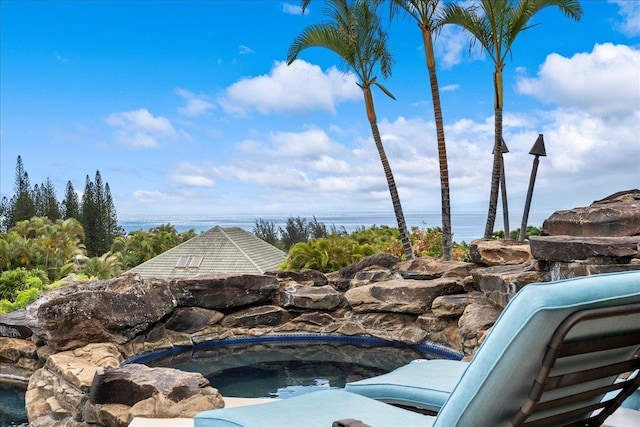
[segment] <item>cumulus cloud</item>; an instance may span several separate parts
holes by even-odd
[[[335,115],[337,104],[349,101],[356,101],[362,99],[362,94],[360,89],[355,83],[354,75],[344,73],[333,67],[324,72],[320,67],[301,60],[296,60],[289,66],[284,62],[276,62],[269,74],[240,80],[229,87],[218,100],[223,109],[230,114],[243,116],[255,111],[261,114],[278,113],[292,113],[307,112],[313,110],[325,110]]]
[[[630,46],[607,43],[596,44],[592,52],[576,54],[569,58],[554,54],[549,55],[538,71],[537,77],[530,78],[520,77],[517,82],[517,90],[521,93],[527,94],[547,103],[554,103],[563,108],[573,108],[594,114],[611,116],[627,115],[639,109],[640,87],[638,83],[638,71],[640,67],[640,51]]]
[[[617,4],[620,8],[619,13],[622,19],[620,30],[626,35],[630,37],[634,37],[640,34],[640,2],[625,0],[610,0],[610,2]]]
[[[133,111],[113,113],[106,118],[106,123],[111,126],[117,128],[115,134],[118,142],[128,147],[140,149],[149,148],[155,148],[159,146],[164,139],[176,139],[181,133],[175,129],[167,118],[159,116],[153,116],[146,108]]]
[[[180,88],[176,88],[174,92],[187,101],[187,105],[178,109],[178,112],[183,115],[189,117],[196,117],[210,114],[209,111],[215,108],[214,104],[208,101],[204,95],[197,95],[185,89]]]

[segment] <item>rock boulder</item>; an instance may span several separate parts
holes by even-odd
[[[616,193],[601,200],[593,202],[589,207],[578,207],[573,209],[556,211],[543,223],[542,231],[544,235],[563,235],[587,237],[619,237],[640,235],[640,190],[635,189]]]

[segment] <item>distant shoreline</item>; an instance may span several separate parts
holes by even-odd
[[[314,215],[292,215],[270,214],[259,215],[249,214],[225,214],[223,215],[132,215],[121,218],[119,222],[126,232],[145,230],[159,226],[169,224],[175,227],[178,232],[184,232],[193,229],[198,233],[208,230],[216,226],[220,226],[224,228],[233,227],[238,227],[248,231],[252,231],[257,220],[273,221],[278,227],[283,227],[289,217],[302,217],[308,222],[313,220]],[[316,220],[324,223],[329,231],[335,226],[339,231],[343,228],[348,232],[352,232],[361,227],[382,226],[398,227],[393,213],[381,212],[344,212],[346,213],[320,214],[315,215]],[[463,241],[467,243],[483,237],[486,220],[486,212],[468,212],[451,215],[452,222],[453,240],[459,243]],[[430,228],[441,227],[441,218],[439,212],[406,212],[405,217],[408,227]],[[528,224],[541,228],[543,221],[552,213],[545,211],[532,211],[529,216]],[[510,212],[510,229],[514,230],[520,227],[522,212]],[[501,213],[496,220],[495,231],[503,229]]]

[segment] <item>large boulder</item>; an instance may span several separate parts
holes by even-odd
[[[368,311],[375,312],[388,312],[421,314],[430,308],[433,300],[440,295],[459,293],[464,292],[464,288],[456,278],[441,278],[433,280],[394,280],[366,285],[351,289],[345,293],[345,297],[354,311],[359,313]]]
[[[639,257],[640,236],[626,237],[588,237],[566,236],[531,236],[530,243],[532,254],[537,260],[568,262],[583,260],[590,260],[596,263],[609,263],[613,261],[620,263],[628,263],[631,259]]]
[[[121,344],[130,340],[163,318],[174,309],[176,302],[165,280],[137,280],[134,276],[126,275],[109,281],[98,281],[87,284],[76,284],[64,285],[46,293],[27,308],[27,321],[36,336],[58,351],[80,347],[89,343],[110,342]]]
[[[177,300],[178,307],[201,307],[206,309],[221,310],[251,305],[270,301],[279,287],[276,277],[272,276],[247,274],[239,275],[219,273],[196,276],[191,278],[181,278],[172,280],[170,287]]]
[[[487,266],[510,265],[522,264],[527,262],[531,257],[531,252],[528,243],[511,240],[480,239],[472,242],[470,246],[470,258],[474,263]]]
[[[205,309],[197,307],[189,307],[176,309],[170,318],[165,323],[166,328],[177,332],[192,333],[200,330],[207,326],[215,324],[223,318],[224,314],[218,311]]]
[[[462,278],[466,277],[475,266],[474,264],[460,261],[445,261],[441,259],[432,257],[419,257],[409,261],[403,261],[396,266],[399,274],[406,279],[428,280],[443,277],[449,277]]]
[[[211,387],[209,381],[200,373],[185,372],[170,368],[152,368],[139,364],[127,364],[115,368],[105,369],[97,372],[93,379],[89,393],[89,400],[93,405],[116,403],[132,406],[139,402],[160,394],[172,402],[177,403],[198,394],[202,394],[213,397],[212,407],[223,407],[222,399],[217,390]]]
[[[281,325],[289,320],[289,313],[284,309],[280,307],[271,305],[265,305],[263,306],[253,307],[241,310],[230,314],[224,317],[221,323],[224,327],[250,327],[273,326]]]
[[[18,310],[5,314],[0,314],[0,337],[24,339],[29,338],[32,334],[32,330],[27,326],[26,315],[26,310]]]
[[[593,202],[589,207],[578,207],[573,209],[556,211],[543,223],[542,234],[547,235],[564,235],[588,237],[619,237],[640,235],[640,190],[635,189],[616,193],[601,200]]]

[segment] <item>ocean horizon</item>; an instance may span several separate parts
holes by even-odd
[[[252,232],[257,220],[273,221],[277,226],[284,228],[289,217],[300,217],[309,221],[313,221],[314,215],[249,214],[245,213],[212,215],[135,215],[123,216],[119,221],[120,226],[127,232],[142,230],[146,231],[157,226],[170,224],[179,232],[183,232],[193,229],[197,234],[217,226],[225,228],[236,227]],[[361,227],[382,226],[398,227],[393,212],[346,212],[344,213],[320,214],[315,215],[316,220],[325,224],[329,232],[334,227],[339,230],[343,229],[350,233]],[[486,222],[486,212],[466,212],[451,215],[453,241],[469,243],[474,240],[482,238]],[[439,212],[433,211],[426,212],[405,212],[405,220],[408,227],[430,228],[441,227],[441,216]],[[530,211],[528,224],[541,228],[543,222],[550,214],[546,211]],[[515,216],[519,212],[512,212],[510,218],[510,231],[519,228],[522,220],[521,211],[519,217]],[[502,215],[499,211],[494,230],[503,230]]]

